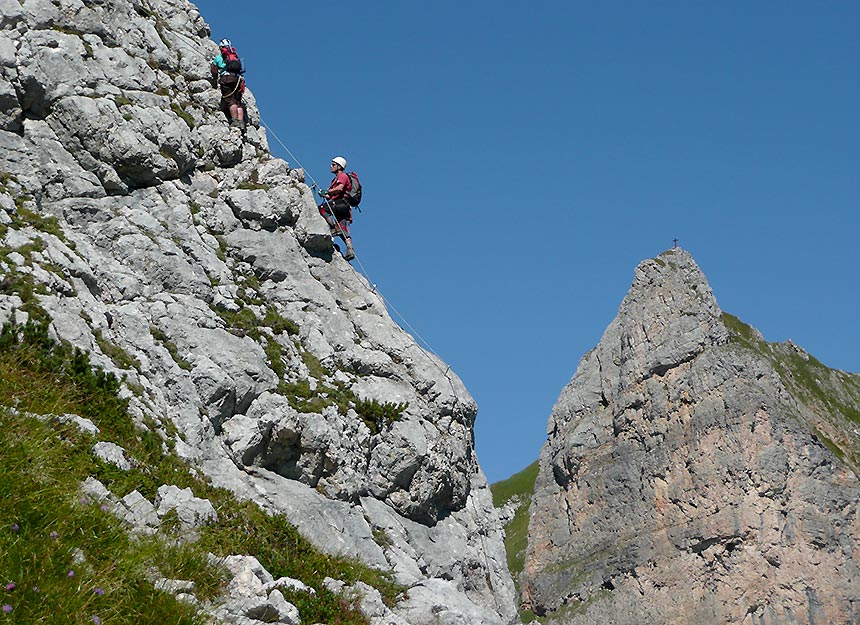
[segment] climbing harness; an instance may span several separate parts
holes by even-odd
[[[240,76],[237,76],[238,79],[234,88],[232,92],[226,95],[222,95],[220,99],[225,100],[233,96],[240,87],[244,82],[244,78]]]
[[[328,198],[323,197],[323,203],[326,208],[328,216],[331,217],[333,224],[329,224],[331,228],[335,230],[339,236],[346,238],[347,235],[340,224],[340,222],[334,213],[334,203]],[[311,188],[313,193],[314,192],[318,191],[317,183],[315,181]]]

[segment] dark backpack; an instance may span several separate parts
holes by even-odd
[[[358,207],[362,198],[362,188],[356,173],[354,172],[349,172],[348,175],[351,185],[351,186],[346,192],[345,198],[351,207]]]
[[[235,47],[230,47],[228,48],[221,48],[221,54],[225,64],[225,68],[227,72],[238,74],[243,74],[242,64]]]

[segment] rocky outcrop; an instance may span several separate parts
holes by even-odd
[[[675,249],[639,265],[632,287],[597,347],[585,356],[553,409],[532,502],[527,557],[521,581],[525,605],[555,623],[583,625],[659,623],[688,624],[847,624],[860,622],[860,518],[857,511],[860,482],[838,448],[817,433],[816,423],[833,422],[834,416],[817,418],[779,362],[780,349],[769,349],[753,331],[722,314],[705,278],[687,252]]]
[[[459,379],[389,318],[382,298],[342,259],[317,211],[302,171],[270,156],[253,94],[245,94],[252,123],[243,131],[229,127],[218,108],[219,94],[209,83],[209,60],[217,50],[197,9],[185,0],[0,0],[0,322],[47,315],[54,335],[90,353],[94,363],[125,378],[124,389],[139,427],[156,427],[191,465],[216,483],[291,519],[318,546],[394,572],[397,581],[413,589],[402,609],[405,623],[508,623],[517,618],[512,583],[505,564],[500,525],[473,448],[473,426],[477,407]],[[128,461],[120,449],[104,445],[98,452],[119,466]],[[440,618],[438,604],[449,606]]]

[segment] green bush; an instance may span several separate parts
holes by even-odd
[[[370,429],[372,433],[377,434],[392,423],[398,420],[402,417],[402,413],[408,408],[408,402],[398,403],[387,402],[381,403],[375,399],[367,400],[356,399],[354,408],[356,412]]]

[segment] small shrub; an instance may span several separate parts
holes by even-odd
[[[307,380],[301,380],[294,383],[281,382],[278,386],[278,393],[286,397],[293,408],[299,412],[308,413],[321,413],[325,408],[335,404],[332,400],[321,396],[317,393],[311,390]]]
[[[247,180],[243,181],[237,185],[237,189],[252,190],[267,190],[271,189],[271,185],[265,184],[259,182],[259,171],[255,169],[252,171]]]
[[[372,433],[377,434],[390,425],[401,418],[403,413],[408,407],[408,403],[390,403],[392,402],[381,403],[375,399],[369,400],[356,400],[354,408],[357,414],[361,417]]]
[[[299,334],[299,327],[295,322],[280,315],[274,307],[268,306],[262,323],[271,329],[277,336],[287,331],[287,334],[293,336]]]

